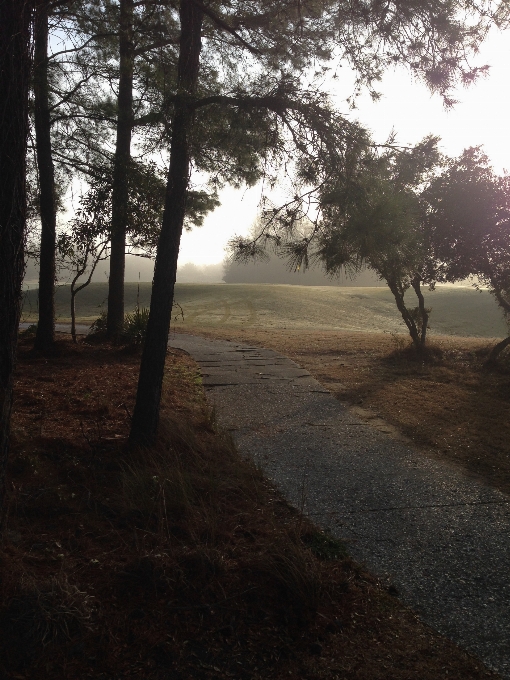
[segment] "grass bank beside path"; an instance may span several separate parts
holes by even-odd
[[[13,418],[13,449],[9,467],[5,528],[0,553],[2,568],[0,618],[0,677],[27,679],[125,679],[296,679],[419,680],[497,678],[476,660],[424,626],[390,594],[346,556],[341,545],[327,537],[287,504],[251,463],[239,457],[228,438],[218,432],[206,404],[196,365],[180,351],[168,353],[160,437],[154,448],[128,452],[126,443],[139,363],[139,351],[105,345],[73,344],[65,337],[58,342],[54,356],[44,357],[31,352],[32,339],[20,340]]]
[[[485,339],[436,336],[430,339],[430,354],[428,362],[417,358],[410,348],[408,336],[358,332],[289,330],[228,329],[195,326],[190,332],[213,338],[231,339],[270,348],[289,356],[309,371],[341,401],[347,403],[355,414],[391,436],[411,442],[426,454],[460,467],[467,473],[505,492],[510,494],[510,353],[503,354],[497,368],[489,371],[483,365],[493,341]]]

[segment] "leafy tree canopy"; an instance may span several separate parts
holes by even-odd
[[[460,157],[450,160],[445,171],[431,182],[430,186],[424,194],[428,205],[428,227],[435,250],[435,256],[440,263],[439,278],[445,281],[453,281],[475,276],[479,284],[487,286],[496,299],[507,319],[510,320],[510,176],[506,174],[501,176],[496,175],[481,147],[472,147],[465,150]],[[494,361],[498,355],[510,342],[510,336],[494,347],[489,360]]]
[[[450,159],[444,172],[432,181],[424,196],[428,204],[428,223],[437,258],[442,262],[441,279],[449,281],[462,280],[471,275],[477,275],[487,282],[497,275],[501,288],[505,288],[502,268],[506,259],[510,271],[510,179],[508,175],[499,176],[495,174],[488,158],[480,147],[467,148],[457,159]]]

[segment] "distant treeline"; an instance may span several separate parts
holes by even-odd
[[[316,268],[295,272],[288,269],[286,262],[272,254],[268,261],[244,264],[227,261],[211,265],[198,265],[187,263],[177,268],[177,283],[244,283],[275,284],[287,284],[317,286],[381,286],[385,285],[370,271],[363,272],[354,280],[344,275],[332,278],[325,275],[321,269]],[[135,282],[139,280],[143,282],[152,281],[154,266],[153,260],[132,255],[128,255],[126,259],[125,282]],[[38,284],[38,269],[35,261],[30,258],[27,264],[25,279],[25,287],[35,288]],[[91,281],[97,283],[108,281],[109,261],[100,262]],[[58,278],[61,283],[66,283],[69,277],[67,271],[61,271]]]
[[[360,273],[356,278],[352,279],[344,274],[339,276],[329,277],[318,267],[296,272],[289,269],[286,262],[274,255],[270,255],[267,261],[251,263],[239,263],[231,261],[225,262],[223,280],[228,283],[287,284],[317,286],[382,286],[386,285],[371,271],[367,270]]]
[[[224,270],[223,263],[199,266],[190,262],[178,267],[177,278],[178,283],[217,283],[222,282]],[[154,260],[127,254],[126,259],[125,282],[152,282],[154,267]],[[38,287],[38,268],[36,262],[30,257],[27,263],[25,278],[25,287]],[[92,283],[100,283],[108,280],[109,260],[100,262],[92,278]],[[62,270],[58,274],[59,283],[67,283],[70,278],[68,271]]]

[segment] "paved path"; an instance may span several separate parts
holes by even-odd
[[[58,333],[64,333],[71,334],[71,323],[55,323],[55,331]],[[76,335],[87,335],[90,330],[90,325],[82,324],[76,324]],[[36,323],[25,322],[21,322],[19,325],[20,332],[21,331],[25,330],[34,325]]]
[[[306,513],[335,536],[347,540],[352,556],[397,588],[401,599],[419,613],[424,621],[482,659],[489,666],[510,680],[510,497],[475,482],[446,464],[430,460],[361,422],[349,412],[303,368],[274,351],[223,341],[212,341],[188,335],[172,334],[170,345],[184,349],[199,362],[209,400],[214,404],[220,425],[232,431],[240,452],[251,456],[297,508],[303,506]]]

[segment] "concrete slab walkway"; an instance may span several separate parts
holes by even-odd
[[[358,420],[306,371],[277,352],[224,341],[214,341],[188,335],[172,334],[169,345],[188,351],[200,365],[208,398],[215,408],[220,425],[231,431],[241,453],[252,457],[283,492],[287,499],[335,536],[347,541],[352,556],[398,589],[400,599],[417,611],[425,622],[483,660],[485,664],[510,680],[510,497],[473,481],[449,465],[428,459]]]

